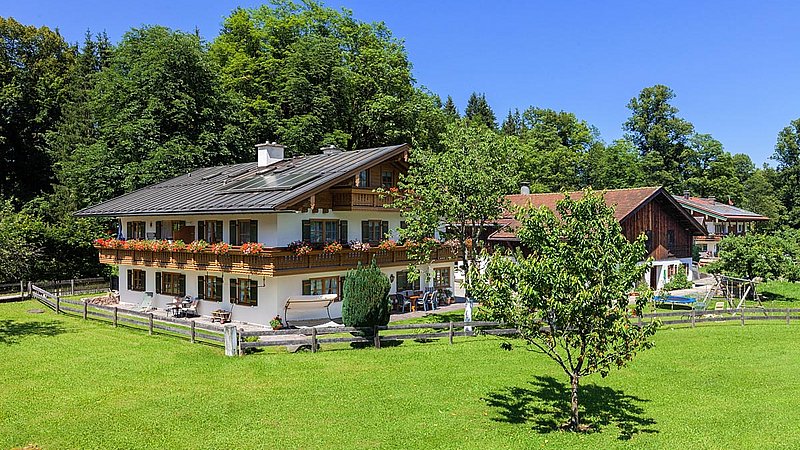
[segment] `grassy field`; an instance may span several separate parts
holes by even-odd
[[[796,423],[800,399],[795,393],[800,381],[800,324],[719,325],[658,331],[655,348],[641,354],[632,365],[605,378],[588,377],[582,392],[586,417],[593,425],[594,433],[576,434],[557,431],[564,418],[567,399],[563,376],[549,360],[527,350],[502,351],[496,338],[464,338],[451,347],[444,340],[427,343],[406,342],[394,348],[249,355],[241,358],[225,358],[221,349],[76,318],[26,312],[40,306],[33,302],[0,304],[0,449],[35,444],[44,449],[77,448],[532,448],[800,448],[800,430]]]

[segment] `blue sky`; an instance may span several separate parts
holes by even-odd
[[[336,0],[324,2],[329,6],[350,8],[361,21],[384,21],[396,36],[405,40],[417,81],[443,97],[451,94],[462,112],[471,91],[484,92],[500,120],[510,108],[537,106],[569,111],[598,128],[607,143],[622,136],[621,125],[630,114],[625,104],[644,87],[659,83],[668,85],[678,94],[674,103],[699,132],[712,134],[731,152],[749,154],[757,165],[769,161],[779,130],[800,116],[800,61],[798,57],[800,2],[686,1],[538,1],[414,1]],[[105,30],[115,42],[127,29],[145,24],[158,24],[189,31],[199,28],[202,36],[211,41],[218,33],[223,18],[236,6],[253,7],[261,2],[212,0],[68,1],[25,0],[3,5],[0,15],[14,17],[22,23],[57,27],[70,42],[80,41],[87,28],[95,32]]]

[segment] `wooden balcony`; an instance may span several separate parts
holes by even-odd
[[[391,199],[388,197],[381,198],[380,194],[373,192],[373,188],[336,188],[330,190],[332,195],[332,205],[334,210],[370,210],[379,209],[383,210],[385,204],[391,203]]]
[[[247,275],[276,276],[331,271],[348,270],[357,266],[359,262],[366,265],[374,258],[380,267],[405,266],[411,262],[406,247],[397,247],[392,250],[382,250],[374,248],[366,252],[347,249],[334,253],[327,253],[317,250],[305,255],[297,255],[293,252],[277,249],[269,249],[258,255],[245,255],[235,247],[226,254],[215,254],[208,252],[193,253],[184,251],[163,251],[99,248],[100,263],[180,270],[219,272]],[[448,248],[441,248],[433,256],[437,262],[456,261],[455,255]]]

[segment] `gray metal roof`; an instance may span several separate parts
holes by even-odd
[[[408,150],[407,144],[392,146],[346,151],[338,153],[303,156],[287,159],[266,167],[258,167],[256,162],[199,169],[181,176],[131,192],[76,212],[75,216],[104,216],[173,215],[199,213],[275,212],[344,180],[356,172],[372,166]],[[254,183],[244,183],[259,177],[269,177],[268,187],[239,190],[235,188],[244,184],[260,186],[256,179]],[[274,183],[275,178],[291,180],[284,186]]]
[[[674,195],[673,197],[682,205],[687,208],[703,213],[723,219],[734,220],[740,219],[744,220],[759,221],[769,220],[769,218],[753,212],[736,207],[732,205],[707,198],[689,197]]]

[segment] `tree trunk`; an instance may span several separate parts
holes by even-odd
[[[579,419],[579,405],[578,398],[579,376],[573,375],[571,378],[571,418],[569,424],[569,429],[575,431],[579,431],[580,422]]]

